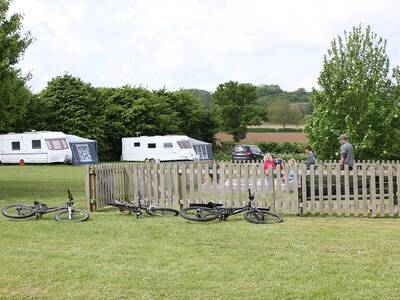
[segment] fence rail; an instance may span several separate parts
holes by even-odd
[[[400,166],[398,162],[357,162],[351,171],[346,167],[343,171],[337,162],[320,162],[308,169],[303,165],[293,167],[285,166],[281,171],[279,167],[275,170],[269,169],[265,176],[262,163],[232,163],[208,161],[201,163],[188,162],[184,163],[118,163],[91,165],[87,167],[86,186],[86,196],[88,207],[93,211],[105,207],[107,201],[115,199],[133,202],[140,195],[150,203],[161,206],[179,208],[187,206],[191,203],[206,203],[210,201],[221,203],[228,206],[240,206],[247,202],[247,191],[249,187],[255,194],[255,200],[260,207],[267,207],[279,213],[304,215],[311,214],[355,216],[399,216],[398,198],[400,185]]]

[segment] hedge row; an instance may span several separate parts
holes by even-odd
[[[275,154],[300,154],[304,152],[304,150],[305,144],[296,142],[286,142],[280,143],[272,141],[270,142],[263,142],[257,143],[258,146],[263,153],[269,152]]]
[[[272,141],[268,142],[260,142],[256,144],[260,149],[263,153],[269,152],[275,155],[292,154],[303,154],[304,150],[305,144],[297,142],[286,142],[280,143]],[[230,155],[232,150],[233,146],[237,144],[232,142],[224,142],[215,148],[216,152],[222,152]]]
[[[286,161],[293,158],[294,159],[299,162],[302,161],[306,160],[307,157],[306,157],[305,153],[289,153],[287,154],[277,154],[277,157],[279,157]],[[230,161],[232,160],[232,156],[231,153],[221,152],[217,152],[215,153],[214,154],[214,159],[218,161]]]

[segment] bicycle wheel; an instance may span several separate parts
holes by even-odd
[[[74,209],[72,212],[71,216],[70,218],[68,210],[64,210],[54,215],[55,220],[61,222],[81,222],[85,221],[89,218],[89,214],[85,211],[80,210],[78,209]]]
[[[10,205],[3,208],[2,210],[2,214],[7,217],[12,218],[20,219],[21,218],[25,218],[33,216],[35,212],[32,206],[20,204],[13,204],[15,205]]]
[[[212,208],[206,207],[189,207],[182,209],[180,212],[180,216],[188,220],[195,221],[204,222],[214,220],[218,218],[218,216],[216,210]]]
[[[244,216],[246,220],[252,223],[261,224],[266,224],[279,223],[283,221],[283,220],[280,216],[276,214],[271,212],[264,208],[257,208],[257,210],[253,210],[247,211],[245,212]]]
[[[155,208],[155,207],[148,210],[149,214],[155,216],[175,216],[179,215],[179,211],[175,210],[176,209],[166,208]]]

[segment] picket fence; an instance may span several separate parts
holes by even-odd
[[[337,162],[320,162],[308,169],[303,164],[292,167],[286,166],[282,169],[270,170],[265,176],[262,163],[233,163],[208,161],[206,162],[140,163],[107,163],[87,166],[86,185],[86,197],[88,208],[92,211],[101,209],[107,206],[106,202],[112,200],[122,200],[134,203],[139,195],[149,203],[162,207],[182,208],[192,203],[206,203],[210,201],[221,203],[227,206],[241,206],[247,203],[248,188],[254,193],[256,205],[262,207],[268,207],[272,210],[282,214],[364,216],[378,217],[399,215],[398,199],[400,184],[400,162],[357,162],[351,171],[346,167],[343,171]]]

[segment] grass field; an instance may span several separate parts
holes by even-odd
[[[398,299],[400,291],[400,219],[388,219],[296,217],[285,217],[285,223],[270,225],[256,225],[245,222],[240,216],[230,219],[226,222],[214,222],[202,224],[191,223],[180,218],[158,218],[144,217],[138,220],[128,215],[120,215],[115,209],[92,214],[89,222],[74,224],[61,224],[54,221],[51,215],[47,215],[41,220],[10,221],[0,216],[0,299],[243,299]],[[23,199],[29,201],[39,199],[52,204],[62,203],[65,199],[66,188],[73,190],[79,206],[84,207],[83,196],[84,168],[60,166],[27,166],[23,168],[16,166],[0,166],[0,206]]]

